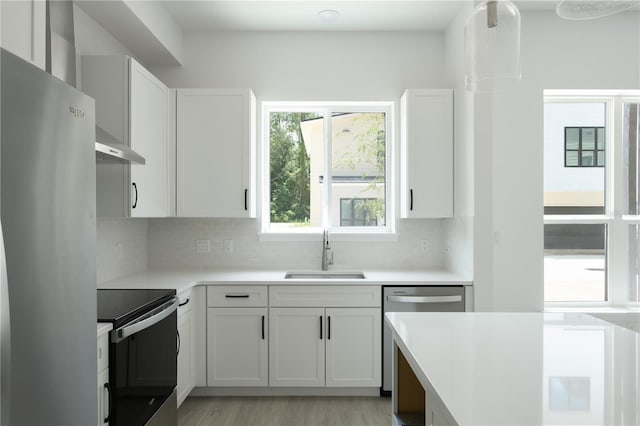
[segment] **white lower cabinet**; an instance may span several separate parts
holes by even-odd
[[[381,313],[380,308],[326,308],[327,329],[326,340],[326,387],[371,387],[380,386],[381,380]]]
[[[112,326],[105,327],[105,324],[98,324],[97,349],[97,426],[109,425],[111,410],[111,389],[109,383],[109,332]]]
[[[305,386],[320,387],[325,386],[325,341],[324,308],[270,308],[270,386],[285,386],[290,387]]]
[[[207,382],[208,386],[266,386],[268,382],[267,375],[267,345],[266,334],[267,308],[208,308],[208,375]]]
[[[266,305],[267,288],[263,286],[221,286],[209,288],[207,292],[208,303],[207,316],[207,387],[263,387],[268,385],[268,311]]]
[[[195,316],[193,307],[194,301],[190,290],[179,295],[180,305],[178,311],[177,327],[178,331],[177,378],[177,405],[179,407],[193,389],[195,385]]]
[[[97,424],[100,426],[109,424],[110,399],[109,376],[109,372],[108,368],[98,374],[97,379],[97,387],[98,409],[98,413]]]
[[[270,351],[269,356],[270,374],[269,386],[306,387],[379,387],[381,383],[381,328],[380,287],[366,286],[272,286],[270,290]],[[315,302],[323,306],[312,306]]]

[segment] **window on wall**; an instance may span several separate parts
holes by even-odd
[[[639,242],[640,206],[638,194],[638,147],[639,99],[622,95],[602,96],[546,96],[544,111],[544,286],[545,302],[570,303],[611,303],[620,304],[640,302],[640,279]]]
[[[565,167],[605,167],[605,131],[604,127],[564,127],[565,154]]]
[[[264,180],[266,184],[263,194],[268,201],[269,210],[263,213],[263,233],[301,233],[327,229],[338,232],[383,233],[392,231],[390,224],[391,211],[388,206],[389,178],[389,163],[387,154],[390,150],[391,103],[276,103],[264,102],[263,107],[264,137],[264,168],[268,173]]]

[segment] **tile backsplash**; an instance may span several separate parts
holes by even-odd
[[[321,242],[258,241],[259,222],[255,220],[239,219],[192,219],[170,218],[166,219],[149,219],[148,230],[148,267],[181,267],[235,269],[319,269],[321,262]],[[331,245],[334,256],[334,269],[389,269],[393,270],[442,269],[445,265],[445,253],[443,227],[440,220],[410,220],[398,222],[398,240],[393,242],[356,242],[332,241]],[[200,253],[197,248],[197,240],[204,240],[200,245]],[[210,252],[205,250],[209,240]]]
[[[111,219],[97,218],[97,256],[96,260],[98,284],[138,272],[146,270],[148,263],[148,251],[147,247],[148,235],[148,219]]]

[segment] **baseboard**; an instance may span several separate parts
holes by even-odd
[[[380,396],[380,387],[364,388],[339,388],[311,387],[307,388],[293,387],[195,387],[192,391],[189,396]]]

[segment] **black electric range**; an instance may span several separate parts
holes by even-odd
[[[97,292],[97,318],[98,322],[108,322],[113,324],[114,329],[133,320],[160,305],[172,299],[176,294],[176,290],[158,289],[99,289]]]
[[[109,289],[97,290],[97,306],[98,322],[109,322],[113,324],[113,329],[110,333],[109,358],[109,386],[110,400],[108,420],[110,426],[146,426],[177,423],[176,401],[178,333],[177,329],[177,311],[178,301],[175,290]]]

